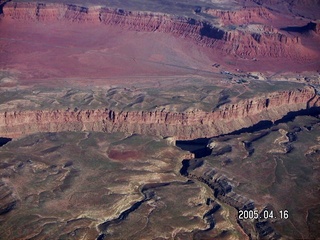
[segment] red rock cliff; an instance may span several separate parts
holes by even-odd
[[[209,9],[205,11],[207,13],[214,16],[219,17],[220,22],[225,25],[229,25],[233,24],[238,25],[245,24],[249,24],[254,22],[257,23],[264,24],[275,17],[267,8],[263,7],[245,7],[236,11],[226,11],[214,9]]]
[[[30,21],[60,21],[85,22],[115,26],[129,30],[150,32],[155,31],[173,34],[177,36],[187,38],[192,40],[196,43],[203,46],[212,48],[227,54],[232,54],[249,56],[253,57],[258,56],[283,57],[302,59],[316,57],[315,53],[304,47],[298,37],[293,38],[277,32],[270,32],[264,33],[265,29],[261,29],[257,32],[253,32],[242,30],[227,31],[212,25],[207,22],[203,22],[188,18],[181,18],[159,13],[141,12],[134,12],[117,9],[112,9],[101,7],[83,7],[74,5],[60,4],[30,3],[21,3],[9,2],[3,6],[3,18]],[[250,14],[246,21],[253,20],[258,17],[262,17],[266,18],[272,17],[266,10],[258,8],[254,11],[244,10],[238,13],[234,12],[224,13],[220,11],[213,12],[223,19],[230,19],[231,22],[234,17]]]
[[[152,134],[166,136],[174,136],[178,139],[191,139],[205,137],[210,137],[228,133],[242,128],[251,126],[263,120],[269,120],[274,121],[279,119],[291,111],[297,111],[309,107],[320,106],[320,97],[313,88],[308,87],[303,89],[292,91],[277,92],[260,97],[241,101],[236,104],[225,105],[213,112],[196,111],[180,113],[176,112],[154,111],[139,111],[133,112],[115,111],[108,109],[82,110],[74,111],[68,110],[17,111],[0,113],[0,136],[5,137],[18,137],[22,135],[38,132],[81,131],[95,131],[114,132],[118,131],[143,134]]]

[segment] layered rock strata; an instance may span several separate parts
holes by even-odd
[[[79,110],[62,109],[56,110],[22,111],[1,112],[0,117],[0,136],[7,137],[17,137],[28,134],[39,132],[83,131],[123,132],[158,135],[165,136],[173,136],[179,139],[191,139],[215,136],[232,132],[239,129],[251,126],[261,121],[266,120],[275,121],[285,116],[288,112],[297,111],[310,107],[319,106],[319,98],[314,89],[309,87],[292,91],[285,91],[268,94],[262,97],[244,100],[234,104],[223,105],[218,109],[212,112],[206,112],[198,110],[186,112],[170,112],[154,110],[155,111],[116,111],[109,109]]]
[[[137,12],[127,11],[120,9],[111,9],[103,7],[83,7],[75,5],[42,3],[21,3],[9,2],[3,6],[2,10],[4,18],[28,21],[66,21],[98,24],[98,23],[136,31],[169,33],[177,36],[190,39],[199,45],[215,49],[223,52],[226,54],[231,54],[254,57],[259,56],[299,58],[309,59],[317,57],[314,52],[303,46],[299,37],[290,37],[282,33],[275,31],[269,31],[265,32],[264,26],[260,26],[261,30],[228,30],[214,26],[210,22],[205,22],[190,18],[180,17],[174,17],[167,14],[144,12]],[[223,13],[220,11],[213,13],[225,20],[231,13]],[[256,14],[258,15],[265,14],[264,17],[271,17],[268,14],[260,9]],[[236,15],[242,16],[241,12]],[[243,14],[248,14],[245,10]]]
[[[230,180],[205,161],[200,159],[194,159],[190,160],[183,160],[183,166],[181,170],[183,175],[191,179],[197,180],[204,183],[213,190],[214,197],[227,204],[239,210],[255,210],[255,203],[251,200],[233,191],[233,188]],[[258,235],[265,237],[264,239],[276,239],[279,234],[275,232],[268,220],[263,220],[255,219],[254,222],[245,220],[238,219],[237,222],[246,233],[248,236],[252,236],[253,239],[258,239]]]
[[[209,9],[205,11],[207,13],[214,16],[219,17],[220,21],[225,25],[236,24],[236,25],[245,24],[249,24],[253,22],[263,24],[275,18],[275,17],[267,8],[263,7],[243,7],[245,8],[233,11],[228,11],[213,9]]]

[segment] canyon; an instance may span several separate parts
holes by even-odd
[[[255,218],[248,218],[238,219],[238,223],[251,239],[314,238],[319,235],[319,231],[310,230],[313,224],[306,216],[314,210],[313,204],[317,204],[318,196],[312,190],[319,179],[319,175],[315,170],[318,165],[319,155],[312,149],[318,149],[319,135],[319,118],[299,116],[287,122],[281,122],[262,129],[257,129],[220,136],[209,139],[199,139],[191,141],[181,141],[176,145],[183,149],[188,150],[195,154],[195,157],[183,161],[180,173],[190,179],[194,179],[203,183],[212,189],[215,198],[239,210],[249,211],[254,209],[259,215]],[[291,221],[280,221],[281,216],[276,209],[288,208],[292,215]],[[299,189],[299,178],[309,178],[308,184]],[[293,172],[296,180],[288,179],[284,176]],[[306,172],[298,170],[297,165],[310,169]],[[266,211],[276,214],[275,218],[264,215]],[[292,196],[296,201],[284,200],[286,195]],[[310,214],[310,218],[319,218],[319,215]],[[288,231],[282,231],[285,224]]]
[[[148,12],[139,12],[95,6],[88,7],[69,4],[22,2],[9,2],[2,5],[3,18],[17,21],[64,22],[69,22],[101,24],[109,26],[115,26],[122,29],[143,32],[159,32],[172,34],[179,37],[193,40],[194,43],[220,51],[225,54],[234,54],[238,56],[261,57],[281,57],[297,59],[312,60],[318,59],[318,54],[316,50],[304,45],[301,40],[305,36],[297,36],[293,37],[265,24],[273,18],[278,18],[263,7],[252,7],[247,9],[235,11],[206,10],[207,13],[217,17],[222,20],[225,25],[237,23],[238,26],[244,26],[243,23],[248,25],[244,28],[237,28],[233,30],[229,30],[222,26],[216,26],[209,22],[192,18],[178,17],[167,14]],[[312,31],[318,34],[317,28]],[[254,22],[258,24],[248,24]],[[243,16],[249,16],[247,19]]]
[[[319,179],[319,118],[313,117],[298,116],[293,121],[276,124],[266,129],[214,137],[203,141],[203,147],[211,149],[203,156],[193,150],[189,153],[167,143],[162,137],[123,133],[76,132],[36,133],[10,141],[0,147],[1,162],[0,167],[0,191],[3,196],[0,200],[0,215],[4,220],[1,226],[0,237],[7,239],[21,239],[35,237],[42,239],[53,236],[65,239],[125,239],[161,236],[166,239],[198,239],[216,238],[255,239],[308,238],[316,238],[319,233],[316,222],[320,215],[317,211],[318,195],[315,190]],[[260,219],[238,219],[238,210],[258,211]],[[279,211],[285,209],[289,212],[289,219],[280,219]],[[264,211],[273,212],[275,217],[266,217]],[[25,230],[16,229],[17,224],[24,224]],[[287,151],[280,151],[285,147]]]
[[[320,97],[314,88],[310,87],[293,91],[287,91],[271,93],[264,96],[251,99],[242,100],[235,104],[226,104],[221,106],[212,112],[205,112],[200,110],[196,110],[189,112],[146,111],[116,111],[109,109],[92,109],[88,110],[74,109],[43,110],[33,111],[8,111],[0,113],[0,135],[4,137],[18,137],[38,132],[84,131],[113,132],[123,132],[152,135],[156,135],[165,137],[170,136],[179,139],[192,139],[204,137],[211,137],[229,133],[244,128],[249,127],[259,122],[268,120],[274,122],[282,118],[288,113],[310,108],[316,108],[320,106]]]

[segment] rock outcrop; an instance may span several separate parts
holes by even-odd
[[[114,132],[118,131],[131,133],[148,134],[166,136],[173,136],[179,139],[191,139],[215,136],[232,132],[239,129],[251,126],[263,120],[276,121],[284,116],[289,112],[296,111],[316,106],[309,103],[312,102],[318,105],[319,101],[314,100],[320,98],[316,93],[314,89],[310,87],[303,88],[292,91],[287,91],[277,92],[260,97],[240,101],[235,104],[224,105],[212,112],[194,111],[179,113],[180,112],[152,111],[114,111],[110,109],[78,110],[63,109],[55,110],[22,111],[2,112],[0,115],[0,136],[7,137],[17,137],[31,133],[42,132],[81,131],[95,131]]]
[[[210,23],[184,17],[177,17],[166,14],[159,13],[126,11],[121,9],[112,9],[104,7],[83,7],[75,5],[66,4],[15,2],[9,2],[3,6],[3,17],[9,19],[29,21],[67,21],[85,23],[103,24],[110,26],[115,26],[124,29],[136,31],[169,33],[179,37],[187,38],[202,46],[212,48],[225,54],[231,54],[254,57],[259,56],[282,57],[298,59],[311,59],[317,57],[317,55],[301,44],[301,40],[297,37],[290,37],[282,33],[274,31],[268,31],[262,25],[258,28],[249,26],[250,30],[246,29],[227,30],[223,28],[215,26]],[[255,21],[256,18],[268,18],[272,17],[270,13],[263,8],[256,8],[259,10],[245,10],[237,12],[228,12],[216,11],[210,14],[215,14],[223,19],[230,22],[237,18],[242,18],[242,15],[246,15],[245,22]]]
[[[214,16],[219,18],[220,22],[225,25],[229,25],[233,24],[238,25],[245,24],[249,24],[254,22],[257,23],[264,24],[270,20],[275,18],[275,17],[267,8],[263,7],[245,7],[243,8],[238,10],[232,11],[227,11],[215,9],[209,9],[205,11],[206,13]]]

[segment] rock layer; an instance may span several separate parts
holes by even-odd
[[[249,24],[253,22],[257,23],[264,24],[271,20],[275,18],[275,17],[267,8],[263,7],[249,7],[251,8],[243,7],[245,8],[233,11],[226,11],[214,9],[210,9],[206,10],[206,14],[207,13],[214,16],[219,17],[220,21],[225,25],[236,24],[236,25],[245,24]]]
[[[120,9],[111,9],[103,7],[83,7],[75,5],[65,4],[25,3],[20,3],[10,2],[4,5],[3,11],[4,18],[17,20],[32,21],[68,21],[85,23],[103,24],[129,30],[149,32],[157,31],[158,32],[169,33],[181,37],[190,39],[202,46],[209,47],[227,54],[231,54],[254,57],[258,56],[281,57],[300,59],[312,59],[318,57],[315,53],[303,46],[299,37],[290,37],[282,33],[275,31],[267,31],[263,25],[259,27],[252,32],[252,26],[249,30],[227,30],[212,25],[211,23],[183,17],[174,17],[168,14],[144,12],[137,12],[127,11]],[[218,11],[212,13],[223,19],[230,18],[230,22],[233,15],[240,16],[249,12],[249,17],[246,21],[252,21],[261,16],[266,18],[273,17],[261,8],[257,8],[254,12],[247,10],[234,13],[229,13]]]
[[[0,135],[6,137],[17,137],[28,134],[38,132],[84,131],[123,132],[158,135],[165,136],[173,136],[179,139],[191,139],[215,136],[232,132],[239,129],[251,126],[261,121],[266,120],[275,121],[285,116],[288,112],[297,111],[310,107],[319,106],[319,98],[314,89],[310,87],[303,88],[292,91],[285,91],[268,94],[264,96],[240,101],[235,104],[224,105],[212,112],[206,112],[198,110],[180,113],[179,112],[153,111],[114,111],[110,109],[78,110],[62,110],[20,111],[4,112],[0,114]]]

